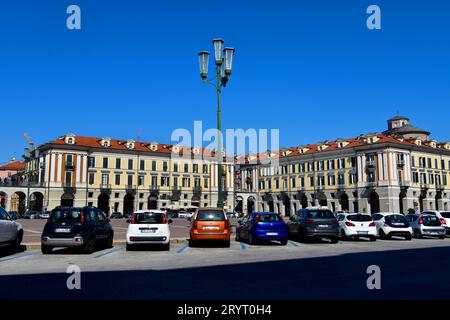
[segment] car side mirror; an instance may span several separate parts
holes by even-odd
[[[172,218],[171,220],[170,218],[168,221],[169,224],[172,224],[173,222]]]

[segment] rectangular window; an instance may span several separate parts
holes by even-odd
[[[90,157],[92,156],[88,157],[88,168],[95,168],[95,157]]]
[[[66,171],[65,176],[65,184],[70,186],[71,184],[72,186],[72,172],[70,171]]]
[[[115,177],[115,185],[120,185],[121,181],[120,180],[121,175],[120,174],[116,174]]]
[[[303,177],[302,176],[300,180],[301,182],[301,187],[304,188],[305,186],[305,178]]]
[[[102,185],[106,186],[109,185],[109,174],[102,174]]]
[[[419,183],[419,173],[417,172],[413,172],[413,183]]]
[[[194,180],[194,187],[201,187],[201,182],[199,177],[195,177]]]
[[[296,166],[297,165],[293,164],[291,166],[292,173],[296,173]]]
[[[67,154],[66,157],[66,165],[71,166],[75,165],[73,163],[73,155],[69,154]]]
[[[176,188],[178,187],[178,177],[173,177],[173,187]]]
[[[445,174],[443,174],[443,185],[447,186],[447,175]]]
[[[442,170],[446,170],[446,167],[445,160],[441,160],[441,165],[442,169],[441,167]]]
[[[156,161],[152,161],[152,171],[156,171],[157,169],[157,165]]]
[[[127,178],[127,182],[128,186],[132,186],[133,184],[133,175],[128,175]]]
[[[279,189],[279,185],[280,187],[279,183],[279,179],[275,179],[275,188],[278,189]]]
[[[178,172],[178,163],[174,163],[174,172]]]
[[[310,179],[310,186],[314,186],[315,185],[315,181],[313,176],[311,176]]]
[[[163,163],[163,171],[166,172],[168,171],[168,164],[165,160]]]
[[[198,173],[198,164],[193,164],[193,173]]]
[[[341,186],[345,185],[345,176],[342,174],[341,173],[338,177],[338,184]]]
[[[121,159],[120,158],[116,158],[116,169],[121,169]]]
[[[352,157],[351,160],[351,166],[352,168],[356,168],[357,166],[357,159],[356,157]]]
[[[138,185],[140,186],[144,185],[144,183],[145,177],[141,175],[138,177]]]
[[[415,158],[413,155],[411,158],[411,166],[414,167],[415,167]]]
[[[105,157],[103,159],[103,168],[106,168],[104,169],[108,168],[108,159],[109,158]]]
[[[203,166],[203,172],[204,174],[208,174],[208,166],[209,165],[205,164]]]
[[[291,179],[291,182],[292,188],[296,188],[296,178],[295,177]]]
[[[157,176],[152,176],[151,179],[151,184],[153,188],[156,188],[157,186]]]
[[[183,187],[190,187],[190,178],[188,177],[183,177]]]
[[[206,176],[206,178],[204,178],[204,188],[207,188],[205,189],[209,188],[209,180]]]
[[[186,164],[184,164],[184,172],[189,172],[189,166],[186,162]]]
[[[143,171],[145,170],[145,160],[140,160],[140,170]]]
[[[128,170],[133,170],[133,159],[128,159]]]
[[[89,175],[88,180],[90,185],[93,185],[95,180],[95,174],[93,173],[89,173]]]

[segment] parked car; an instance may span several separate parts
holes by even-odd
[[[50,212],[48,211],[44,211],[43,213],[42,211],[39,215],[39,219],[48,219],[50,216]]]
[[[20,217],[19,213],[16,211],[11,211],[9,212],[8,213],[9,217],[10,216],[12,220],[18,220]]]
[[[416,214],[414,215],[408,215],[406,218],[410,224],[412,228],[414,237],[420,239],[424,237],[437,237],[444,240],[446,233],[446,229],[442,225],[439,219],[436,215],[428,214]]]
[[[179,218],[183,218],[187,219],[192,218],[193,214],[192,212],[180,211],[178,215]]]
[[[408,240],[412,240],[412,229],[409,223],[404,215],[397,213],[377,213],[371,216],[376,225],[377,235],[382,239],[390,239],[395,236],[398,237],[402,237]]]
[[[167,219],[165,211],[153,210],[143,210],[141,211],[136,211],[133,215],[131,219],[127,221],[129,224],[126,236],[126,250],[130,251],[139,245],[157,244],[162,245],[165,250],[170,250],[170,229],[168,225],[172,223],[172,219]]]
[[[72,208],[66,207],[58,207],[52,211],[49,219],[45,225],[41,239],[41,249],[43,254],[50,254],[55,247],[76,247],[81,248],[84,252],[88,254],[92,253],[98,244],[103,244],[107,247],[112,247],[114,234],[109,218],[105,214],[95,207]]]
[[[248,214],[243,220],[239,220],[236,232],[236,241],[246,240],[249,244],[253,244],[259,241],[279,241],[283,245],[287,245],[288,241],[288,229],[286,224],[278,214],[267,212],[254,212]]]
[[[21,242],[23,238],[23,230],[22,225],[13,220],[13,218],[0,206],[0,247],[10,247],[16,252],[20,250]]]
[[[238,216],[240,215],[236,212],[227,212],[227,215],[229,219],[236,218],[240,217]]]
[[[332,243],[339,243],[339,225],[337,220],[335,217],[333,212],[328,209],[322,208],[307,208],[298,211],[295,215],[290,217],[289,221],[287,222],[290,235],[296,237],[304,241],[311,238],[326,238],[330,239]]]
[[[128,212],[124,214],[124,218],[127,219],[131,219],[131,218],[133,214],[132,212]]]
[[[446,235],[450,235],[450,212],[448,211],[430,211],[432,210],[423,212],[423,214],[429,214],[434,215],[438,217],[441,224],[446,230]]]
[[[376,241],[377,233],[376,226],[372,219],[370,215],[366,214],[344,213],[338,213],[337,219],[338,219],[340,234],[342,239],[351,239],[368,238],[372,241]]]
[[[27,211],[24,216],[23,218],[26,219],[39,219],[40,217],[39,212],[35,211]]]
[[[230,247],[230,243],[231,227],[224,210],[219,208],[199,208],[194,214],[192,218],[189,218],[192,222],[190,230],[190,235],[189,244],[191,247],[195,246],[198,242],[205,241],[222,241],[226,247]]]
[[[174,211],[167,211],[166,215],[167,219],[179,218],[178,217],[178,213]]]
[[[120,219],[124,218],[122,214],[123,213],[117,212],[113,212],[110,217],[110,219]]]

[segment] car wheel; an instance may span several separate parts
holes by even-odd
[[[42,254],[46,255],[47,254],[51,254],[52,252],[52,250],[53,248],[49,246],[43,245],[41,245],[41,250]]]
[[[379,235],[380,239],[386,240],[384,239],[386,239],[386,235],[382,229],[379,230]]]
[[[196,244],[194,240],[190,239],[189,240],[189,247],[193,248],[194,246],[195,248],[195,244]]]
[[[250,232],[248,238],[248,242],[251,246],[252,245],[254,244],[254,240],[252,235]]]
[[[331,243],[335,244],[339,243],[339,238],[337,235],[336,237],[332,237],[330,238],[331,242]]]
[[[341,239],[343,240],[347,240],[347,236],[345,232],[346,231],[342,229],[341,232]]]
[[[422,239],[423,237],[421,233],[417,228],[414,232],[414,237],[418,239]]]
[[[230,248],[231,244],[230,241],[225,241],[224,246],[226,248]]]
[[[412,240],[412,235],[408,235],[410,236],[405,236],[405,240],[410,241]]]
[[[377,238],[376,240],[376,236],[371,236],[370,239],[370,241],[375,242],[376,242]]]
[[[21,248],[21,244],[23,237],[23,233],[21,230],[17,235],[15,241],[14,240],[13,245],[12,249],[15,251],[13,252],[19,252]]]
[[[94,252],[95,246],[95,238],[96,237],[92,236],[87,239],[85,245],[84,243],[83,252],[86,254],[92,254]]]
[[[286,240],[281,240],[280,242],[282,246],[286,246],[288,243],[288,241]]]
[[[439,236],[439,240],[440,238],[441,240],[446,238],[446,236]]]

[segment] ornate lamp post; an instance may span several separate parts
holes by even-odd
[[[221,93],[222,87],[225,87],[231,75],[234,55],[234,48],[224,48],[224,41],[221,39],[213,39],[214,53],[214,57],[216,68],[216,79],[209,80],[207,79],[210,53],[207,51],[203,51],[199,52],[199,62],[201,78],[203,82],[213,85],[215,87],[217,95],[217,127],[218,135],[217,144],[218,170],[218,198],[217,207],[223,208],[223,169],[222,164],[223,160],[222,149],[221,118]]]

